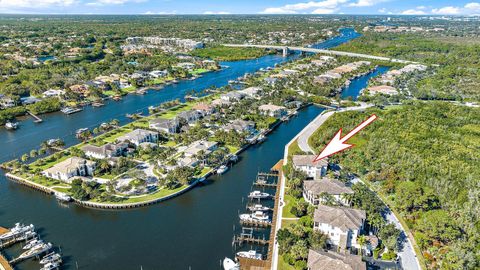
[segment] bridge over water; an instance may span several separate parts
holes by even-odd
[[[418,64],[418,62],[411,61],[392,58],[386,57],[377,56],[365,54],[338,51],[322,49],[318,49],[305,47],[296,47],[282,46],[266,45],[244,44],[224,44],[224,46],[231,47],[243,47],[260,48],[277,50],[282,51],[284,56],[288,55],[289,51],[297,51],[315,53],[330,55],[340,56],[344,56],[362,58],[368,59],[385,61],[401,63],[408,64]]]

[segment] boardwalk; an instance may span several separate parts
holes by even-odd
[[[292,47],[280,46],[266,45],[244,44],[223,44],[224,46],[231,47],[244,47],[261,48],[279,50],[283,50],[285,55],[285,51],[297,51],[315,53],[330,55],[341,56],[345,56],[361,58],[368,59],[385,61],[392,62],[408,64],[415,64],[418,62],[411,61],[392,58],[364,54],[347,52],[330,50],[320,49],[301,47]]]

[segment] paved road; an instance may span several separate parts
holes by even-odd
[[[309,139],[316,130],[331,116],[336,112],[340,112],[356,110],[363,110],[374,105],[366,103],[360,102],[360,106],[344,108],[340,109],[336,111],[325,111],[314,119],[301,133],[298,137],[298,144],[300,149],[304,152],[314,154],[315,152],[310,146],[308,142]]]

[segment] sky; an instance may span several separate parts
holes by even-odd
[[[0,13],[45,14],[143,14],[147,15],[162,14],[294,14],[345,14],[426,15],[480,15],[480,1],[469,0],[358,0],[261,0],[128,0],[0,0]]]

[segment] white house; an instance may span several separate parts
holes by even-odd
[[[328,161],[325,159],[320,160],[316,162],[313,162],[317,156],[314,155],[293,155],[292,162],[295,169],[305,172],[309,178],[318,179],[326,175],[328,165]]]
[[[149,74],[151,77],[156,78],[164,77],[168,75],[168,71],[166,70],[153,70],[155,71],[151,71]]]
[[[352,247],[361,248],[357,242],[357,238],[363,229],[365,218],[366,220],[366,211],[343,207],[332,207],[323,205],[319,205],[314,214],[314,229],[328,235],[330,244],[331,244],[337,247],[341,250],[345,250]]]
[[[93,176],[93,171],[94,173],[96,163],[79,157],[71,157],[50,167],[41,173],[47,177],[68,182],[71,182],[71,179],[77,176]]]
[[[42,94],[44,98],[53,97],[59,97],[65,94],[65,92],[64,90],[60,90],[50,89],[46,91]]]
[[[94,145],[86,145],[81,148],[84,152],[86,156],[95,158],[99,159],[103,159],[108,158],[121,156],[124,151],[128,148],[128,144],[127,143],[123,143],[113,144],[109,143],[99,147]]]
[[[149,127],[156,130],[170,134],[177,133],[179,128],[179,123],[178,119],[174,118],[175,119],[170,119],[156,118],[158,119],[151,120],[149,124]]]
[[[262,88],[258,87],[249,87],[247,88],[242,90],[236,91],[238,92],[246,96],[246,97],[255,98],[259,97],[261,92],[262,92]]]
[[[321,250],[314,250],[310,249],[308,254],[307,265],[308,269],[311,270],[367,270],[366,263],[362,261],[362,257],[346,253],[339,253],[331,251]]]
[[[324,177],[318,180],[307,180],[303,182],[303,196],[305,200],[311,204],[316,205],[323,203],[321,196],[325,194],[331,195],[338,203],[346,205],[348,203],[343,196],[346,194],[354,194],[353,190],[342,182],[334,179],[330,179],[326,177]]]
[[[157,142],[158,140],[158,133],[152,131],[140,129],[137,129],[124,135],[118,138],[117,139],[118,142],[128,142],[132,143],[137,146],[144,142]]]
[[[201,151],[206,155],[210,154],[212,152],[218,148],[218,143],[213,141],[212,141],[199,140],[192,143],[184,150],[185,156],[190,157],[192,157],[196,155]]]
[[[265,115],[268,115],[272,117],[280,118],[286,115],[287,113],[287,111],[285,107],[271,104],[265,104],[267,105],[262,105],[258,108],[261,113]]]

